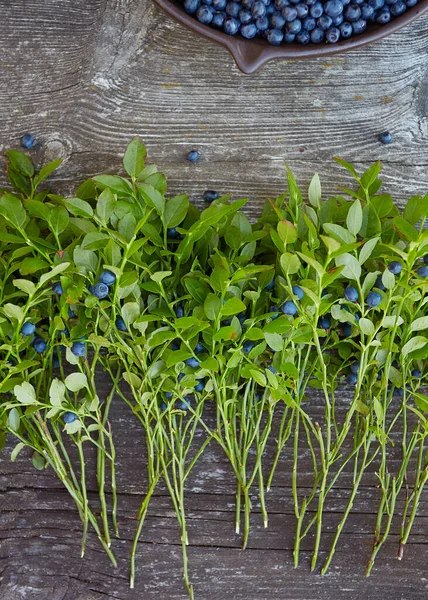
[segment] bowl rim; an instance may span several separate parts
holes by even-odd
[[[183,8],[174,0],[153,0],[178,21],[187,27],[204,37],[219,43],[228,49],[232,55],[239,69],[246,74],[254,73],[263,65],[273,59],[303,59],[329,56],[362,47],[381,39],[395,32],[416,19],[423,14],[428,11],[428,0],[422,0],[416,5],[408,9],[401,15],[384,25],[373,24],[364,33],[346,40],[342,40],[335,44],[316,45],[312,44],[305,46],[297,44],[285,44],[278,46],[269,45],[267,41],[260,38],[248,40],[240,36],[230,36],[223,32],[210,27],[201,23],[191,15],[185,12]]]

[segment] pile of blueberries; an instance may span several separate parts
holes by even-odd
[[[404,13],[407,9],[416,5],[419,0],[329,0],[325,1],[315,0],[183,0],[185,11],[193,15],[203,24],[222,30],[229,35],[241,34],[245,39],[251,39],[257,36],[264,37],[271,45],[279,45],[284,42],[304,44],[313,43],[319,44],[327,42],[333,44],[339,41],[364,32],[369,23],[387,24],[391,19]]]

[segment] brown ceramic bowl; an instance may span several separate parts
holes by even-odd
[[[297,44],[284,44],[280,46],[271,46],[266,40],[259,38],[248,40],[239,35],[231,36],[201,23],[194,17],[185,12],[180,0],[156,0],[154,1],[178,21],[199,34],[225,46],[231,53],[241,71],[248,74],[254,72],[268,61],[277,58],[289,59],[306,58],[312,58],[336,54],[357,48],[385,37],[396,31],[414,20],[428,10],[428,0],[422,0],[414,7],[409,9],[403,14],[384,25],[371,24],[363,34],[341,41],[336,44],[328,44],[322,45],[310,44],[305,46]]]

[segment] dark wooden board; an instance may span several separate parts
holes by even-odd
[[[196,203],[206,188],[249,197],[248,214],[256,217],[265,198],[284,191],[284,161],[290,165],[304,189],[312,173],[318,170],[326,193],[338,193],[339,185],[350,183],[347,174],[331,160],[337,154],[363,168],[378,158],[384,163],[385,188],[401,206],[410,195],[427,192],[428,139],[428,15],[378,44],[338,57],[300,62],[273,62],[251,77],[240,73],[225,49],[193,36],[147,0],[3,0],[0,24],[0,148],[17,147],[24,131],[35,133],[41,143],[31,154],[39,162],[62,156],[65,162],[51,182],[55,190],[70,195],[81,180],[98,172],[118,172],[124,148],[131,137],[139,134],[148,145],[149,157],[167,173],[171,193],[187,191]],[[378,492],[374,474],[365,482],[346,528],[332,570],[324,577],[309,572],[310,539],[303,546],[301,568],[292,568],[293,515],[286,456],[268,500],[271,527],[263,531],[259,511],[255,510],[249,549],[240,551],[240,538],[233,533],[233,479],[222,451],[211,445],[190,479],[187,492],[190,570],[198,600],[263,600],[386,599],[391,597],[409,600],[428,598],[428,584],[425,576],[428,553],[428,505],[425,497],[402,563],[396,560],[398,522],[380,555],[371,579],[364,578],[364,565],[371,542]],[[13,466],[6,451],[0,458],[0,600],[70,600],[186,598],[181,579],[181,552],[178,528],[166,492],[160,487],[151,506],[139,549],[136,591],[128,590],[128,555],[141,493],[145,485],[141,434],[129,414],[118,404],[114,414],[119,455],[121,540],[114,543],[120,566],[114,571],[92,535],[86,557],[80,561],[80,523],[71,501],[51,472],[37,473],[24,453]],[[334,493],[326,519],[325,550],[350,487],[345,477],[342,488]],[[378,142],[378,133],[386,128],[393,132],[394,143],[385,147]],[[195,166],[184,160],[187,150],[201,149],[203,157]],[[303,461],[301,483],[310,486],[310,464]],[[0,185],[5,185],[3,158],[0,167]]]

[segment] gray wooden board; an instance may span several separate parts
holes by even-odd
[[[31,153],[38,162],[62,156],[64,163],[51,182],[56,191],[71,195],[78,182],[99,172],[117,172],[121,167],[121,155],[131,136],[140,135],[148,146],[150,160],[159,164],[167,175],[171,193],[187,192],[196,203],[206,188],[249,198],[248,213],[256,217],[265,198],[284,191],[284,160],[290,165],[303,188],[313,172],[319,171],[326,195],[350,183],[348,175],[331,158],[337,154],[363,169],[378,158],[384,163],[385,189],[401,206],[410,195],[427,192],[428,24],[427,16],[380,43],[337,57],[300,62],[272,62],[252,77],[241,74],[224,48],[193,36],[147,0],[3,0],[0,24],[0,149],[18,146],[20,136],[27,131],[36,134],[41,144]],[[343,535],[332,570],[324,577],[309,573],[310,539],[303,544],[301,568],[292,568],[293,517],[287,456],[281,466],[276,483],[269,495],[270,527],[265,531],[256,505],[249,548],[242,553],[239,538],[233,532],[233,479],[221,451],[212,444],[192,475],[187,492],[191,576],[199,599],[305,600],[337,598],[400,598],[405,600],[428,597],[426,570],[428,554],[428,506],[425,498],[402,563],[396,561],[398,522],[380,556],[371,579],[364,578],[364,564],[370,547],[378,493],[373,473],[362,488]],[[0,600],[73,600],[186,598],[181,579],[181,552],[178,528],[165,490],[160,488],[152,503],[138,552],[137,588],[133,592],[127,588],[127,562],[135,519],[145,482],[141,434],[127,411],[117,404],[114,415],[119,451],[121,540],[114,543],[120,566],[114,571],[92,535],[86,558],[79,560],[80,523],[69,497],[51,472],[34,472],[27,455],[11,465],[6,452],[0,459]],[[342,487],[334,492],[328,508],[323,549],[327,547],[337,520],[337,512],[349,493],[350,480],[344,477]],[[301,486],[310,486],[310,463],[302,454]],[[201,149],[203,157],[195,166],[184,160],[187,150]],[[393,132],[394,143],[382,146],[376,137],[384,128]],[[0,166],[0,186],[5,184],[3,162]]]

